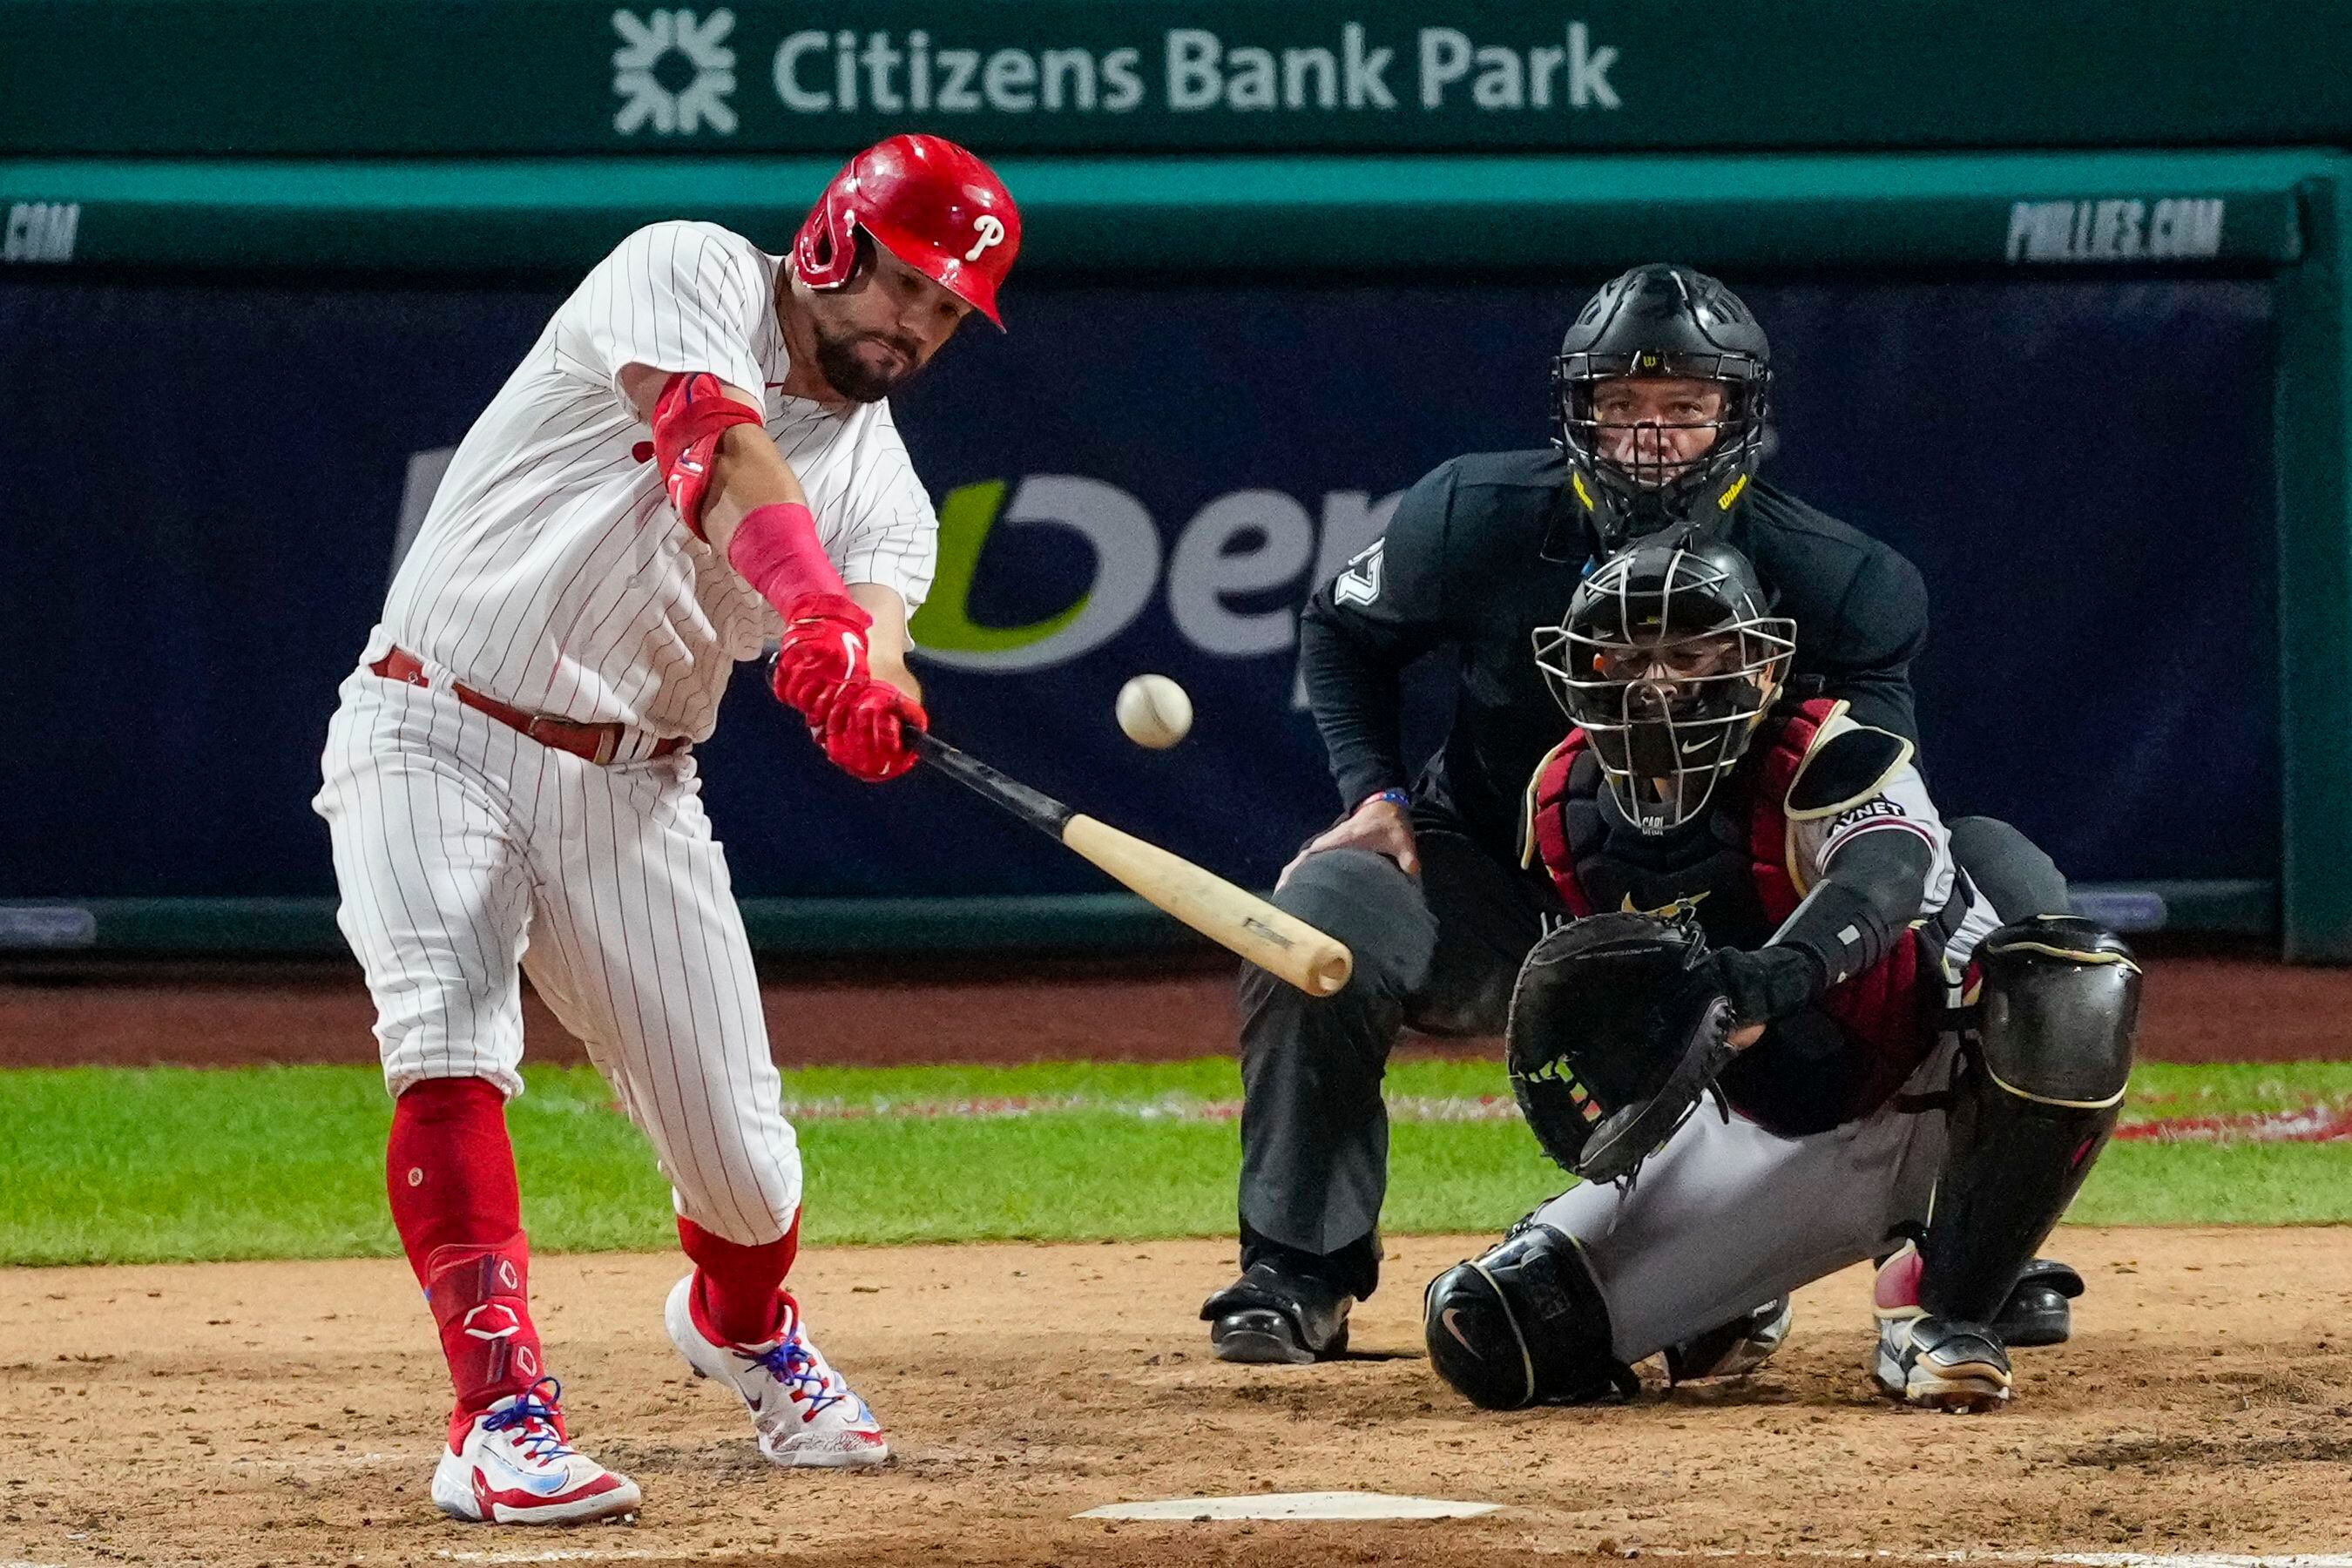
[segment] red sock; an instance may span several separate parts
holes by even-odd
[[[784,1301],[780,1288],[797,1255],[798,1213],[786,1235],[775,1241],[752,1247],[728,1241],[680,1215],[677,1223],[684,1250],[697,1266],[689,1306],[698,1330],[716,1342],[727,1344],[760,1344],[779,1337],[784,1329]]]
[[[504,1114],[504,1096],[495,1085],[478,1078],[423,1079],[397,1100],[387,1150],[387,1189],[393,1217],[419,1284],[429,1286],[428,1260],[436,1250],[449,1246],[497,1247],[521,1228],[518,1180]]]
[[[425,1079],[404,1093],[396,1103],[387,1153],[387,1189],[395,1226],[437,1324],[457,1399],[451,1426],[454,1443],[472,1416],[501,1397],[526,1391],[546,1375],[539,1337],[528,1309],[528,1243],[520,1226],[518,1181],[504,1115],[504,1096],[497,1087],[478,1079]]]

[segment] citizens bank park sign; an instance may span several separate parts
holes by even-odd
[[[2352,5],[2298,0],[2233,0],[2222,26],[2210,0],[2133,0],[2128,5],[2025,0],[0,0],[0,153],[519,155],[540,153],[845,153],[893,130],[948,133],[984,153],[1879,149],[2347,145],[2352,130]]]
[[[1346,19],[1322,42],[1266,43],[1202,26],[1167,26],[1133,44],[989,47],[940,30],[840,27],[740,28],[733,9],[614,11],[614,129],[622,135],[731,136],[751,98],[794,116],[1119,117],[1142,112],[1207,116],[1370,114],[1447,110],[1490,114],[1609,112],[1623,106],[1614,74],[1621,55],[1583,20],[1565,19],[1546,32],[1484,37],[1453,26],[1399,27]]]

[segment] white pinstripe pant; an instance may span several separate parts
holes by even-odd
[[[362,668],[344,681],[323,758],[324,786],[313,805],[331,826],[340,894],[339,923],[367,974],[388,1090],[395,1096],[422,1079],[479,1077],[511,1097],[522,1091],[521,971],[586,1049],[629,1115],[651,1140],[681,1215],[730,1241],[756,1246],[782,1237],[799,1207],[803,1180],[794,1131],[783,1116],[749,944],[722,854],[703,811],[691,752],[604,767],[543,745],[458,702],[437,668],[425,689],[377,677]]]

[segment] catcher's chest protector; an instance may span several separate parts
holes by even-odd
[[[1801,902],[1805,889],[1792,863],[1794,844],[1787,801],[1822,730],[1841,705],[1821,698],[1778,714],[1724,786],[1706,823],[1664,841],[1646,837],[1601,809],[1602,775],[1584,731],[1576,729],[1543,765],[1530,794],[1530,848],[1572,915],[1626,910],[1695,917],[1712,945],[1752,949],[1763,945]],[[1837,1103],[1829,1125],[1866,1113],[1894,1093],[1934,1047],[1945,988],[1932,961],[1923,971],[1918,942],[1897,942],[1876,965],[1834,987],[1815,1005],[1843,1037],[1840,1062],[1804,1100],[1827,1095]],[[1774,1131],[1799,1131],[1792,1121],[1814,1121],[1778,1111],[1779,1093],[1742,1094],[1740,1079],[1754,1080],[1760,1090],[1768,1075],[1744,1062],[1722,1080],[1736,1105]],[[1792,1037],[1801,1033],[1801,1018],[1775,1028]],[[1769,1053],[1757,1052],[1751,1065],[1763,1069]]]

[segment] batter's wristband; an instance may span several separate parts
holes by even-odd
[[[1392,786],[1375,793],[1358,804],[1358,810],[1376,801],[1387,801],[1409,811],[1412,804],[1412,798],[1409,793],[1403,789]]]
[[[729,542],[728,560],[754,589],[789,620],[793,606],[810,595],[848,595],[844,580],[819,543],[814,516],[804,505],[788,502],[765,505],[746,513]]]

